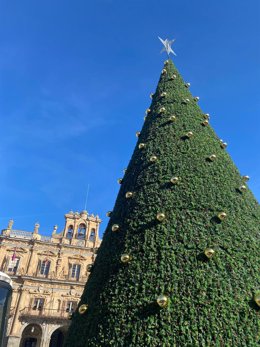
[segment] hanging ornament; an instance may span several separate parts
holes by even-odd
[[[132,257],[128,254],[122,254],[120,260],[121,258],[121,262],[124,263],[129,263],[132,259]]]
[[[172,76],[171,74],[170,80],[172,80],[176,79],[177,76],[174,74]]]
[[[158,296],[156,300],[157,303],[159,307],[163,308],[167,307],[168,303],[168,301],[169,301],[167,296],[162,294]]]
[[[215,158],[217,158],[215,154],[213,154],[208,157],[210,161],[213,161],[217,159]]]
[[[205,126],[209,125],[209,121],[207,120],[203,121],[201,124],[204,126]]]
[[[210,248],[206,248],[208,249],[205,249],[204,253],[207,258],[209,258],[209,259],[213,257],[215,253],[214,249]]]
[[[166,217],[164,213],[158,213],[156,217],[158,221],[163,222],[161,221],[165,220]]]
[[[139,149],[141,149],[145,148],[145,144],[144,143],[140,143],[138,146]]]
[[[133,196],[133,192],[130,192],[130,191],[126,193],[125,196],[127,198],[132,198]]]
[[[222,222],[225,218],[226,220],[227,214],[225,212],[221,212],[218,214],[218,217]]]
[[[163,76],[165,74],[167,74],[167,70],[165,69],[163,69],[162,72]]]
[[[123,180],[124,179],[120,178],[117,180],[118,184],[122,184]]]
[[[154,95],[154,93],[150,93],[150,98],[152,99]]]
[[[166,111],[165,107],[161,107],[159,110],[159,114],[164,113]]]
[[[106,214],[107,217],[111,217],[112,213],[112,211],[108,211]]]
[[[199,101],[200,98],[197,96],[195,98],[194,96],[194,101]]]
[[[170,60],[166,60],[164,63],[164,65],[168,65],[169,61]]]
[[[175,176],[176,177],[172,177],[170,180],[171,183],[173,184],[177,184],[179,180],[179,178]]]
[[[176,121],[176,116],[175,115],[172,115],[169,117],[169,121],[174,122]]]
[[[166,96],[168,94],[166,92],[162,92],[160,95],[160,98],[162,98]]]
[[[79,306],[78,311],[80,314],[84,314],[87,310],[88,309],[88,305],[86,304],[81,304],[83,305]]]
[[[112,231],[114,232],[118,231],[120,227],[119,226],[118,224],[113,224],[112,227]]]
[[[227,143],[225,142],[221,139],[220,140],[220,146],[225,149],[227,147]]]
[[[257,291],[254,297],[254,300],[256,304],[260,307],[260,291]]]
[[[239,188],[239,190],[241,193],[247,190],[247,187],[245,185],[241,185]]]
[[[151,161],[149,162],[156,162],[158,160],[157,156],[153,155],[154,156],[151,156],[149,160]]]
[[[139,137],[141,133],[142,132],[138,131],[136,133],[136,137]]]
[[[246,182],[249,181],[250,177],[248,175],[244,175],[243,177],[242,175],[242,179]]]
[[[208,120],[210,119],[210,116],[207,112],[205,115],[204,113],[204,118]]]
[[[145,111],[146,115],[150,113],[151,111],[151,109],[149,108]]]
[[[187,98],[183,100],[183,103],[187,104],[188,102],[189,104],[190,100],[191,99]]]
[[[190,131],[186,133],[185,136],[185,137],[190,138],[193,136],[193,132],[191,131]]]
[[[185,87],[188,88],[189,88],[191,84],[188,82],[189,83],[185,83]]]

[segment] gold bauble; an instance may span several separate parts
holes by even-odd
[[[204,113],[204,118],[208,120],[210,119],[210,116],[207,112],[205,115]]]
[[[72,313],[69,313],[68,316],[68,320],[71,320],[72,318]]]
[[[82,304],[78,309],[78,311],[80,314],[84,314],[87,310],[88,309],[88,305],[87,304]]]
[[[150,98],[152,99],[154,95],[154,93],[150,93]]]
[[[190,102],[190,99],[188,98],[184,99],[183,101],[185,104]]]
[[[216,160],[216,158],[217,158],[215,154],[213,154],[209,156],[209,160],[212,161]]]
[[[162,92],[160,95],[160,98],[162,98],[166,96],[168,94],[166,92]]]
[[[120,178],[117,180],[118,184],[122,184],[123,180],[124,179]]]
[[[171,74],[170,80],[172,80],[176,79],[177,76],[174,74],[172,76]]]
[[[244,175],[243,177],[242,175],[242,179],[246,182],[247,181],[249,181],[250,177],[248,175]]]
[[[118,224],[113,224],[112,227],[112,231],[114,232],[118,231],[120,227],[119,226]]]
[[[112,211],[108,211],[106,214],[107,217],[111,217],[112,213]]]
[[[191,84],[190,83],[186,83],[185,86],[185,87],[189,88]]]
[[[159,113],[162,113],[166,111],[165,107],[161,107],[159,110]]]
[[[195,97],[194,98],[195,101],[199,101],[200,98],[197,96]]]
[[[179,180],[179,178],[175,176],[176,177],[172,177],[170,180],[171,183],[173,184],[177,184]]]
[[[166,60],[164,63],[164,65],[167,65],[169,62],[169,60]]]
[[[205,249],[204,253],[207,258],[209,258],[209,259],[213,257],[215,253],[214,249],[210,248],[206,248],[208,249]]]
[[[127,198],[132,198],[133,196],[133,192],[130,192],[130,191],[126,193],[125,196]]]
[[[227,147],[227,143],[222,140],[220,140],[220,145],[222,148],[226,148]]]
[[[142,132],[138,131],[136,133],[136,137],[139,137],[141,133]]]
[[[239,188],[240,192],[246,191],[247,189],[248,188],[244,185],[241,185]]]
[[[168,303],[168,297],[165,295],[162,294],[158,296],[156,300],[157,304],[162,308],[163,308],[167,307]]]
[[[149,162],[156,162],[158,158],[156,158],[158,157],[154,155],[152,156],[151,156],[149,160],[151,161]]]
[[[152,111],[150,110],[152,109],[148,108],[145,113],[148,114]]]
[[[139,149],[143,149],[145,146],[145,144],[144,143],[140,143],[138,146]]]
[[[165,220],[166,217],[164,213],[158,213],[156,217],[158,221],[163,222],[161,221]]]
[[[132,258],[129,254],[122,254],[120,260],[121,258],[121,262],[126,263],[130,262]]]
[[[166,68],[165,70],[164,68],[162,71],[162,74],[166,74],[167,72]]]
[[[206,120],[202,122],[202,125],[205,126],[209,125],[209,121],[207,120]]]
[[[260,307],[260,291],[259,291],[255,294],[254,299],[255,303]]]
[[[225,212],[221,212],[218,214],[218,218],[222,221],[227,217],[227,214]]]
[[[169,117],[169,121],[174,122],[176,121],[176,116],[175,115],[172,115]]]
[[[190,131],[186,133],[186,137],[191,138],[193,136],[193,132],[191,131]]]

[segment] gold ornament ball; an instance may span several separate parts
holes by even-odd
[[[227,143],[222,140],[220,140],[220,145],[224,150],[227,146]]]
[[[72,314],[70,312],[68,315],[68,320],[71,320],[72,318]]]
[[[259,291],[255,294],[254,299],[255,303],[260,307],[260,291]]]
[[[195,101],[199,101],[200,98],[197,96],[195,97],[194,98]]]
[[[209,121],[207,120],[206,120],[202,122],[202,125],[205,126],[209,125]]]
[[[185,86],[187,88],[189,88],[191,84],[190,83],[186,83]]]
[[[216,160],[216,158],[217,158],[215,154],[213,154],[209,156],[209,160],[212,161]]]
[[[171,115],[169,118],[169,119],[171,122],[175,122],[176,120],[176,116],[175,115]]]
[[[166,111],[165,107],[161,107],[159,110],[159,113],[164,113]]]
[[[168,303],[168,301],[169,301],[167,296],[162,294],[158,296],[156,300],[157,303],[159,307],[163,308],[167,307]]]
[[[125,196],[127,198],[132,198],[133,196],[133,192],[130,192],[130,191],[126,193]]]
[[[141,133],[139,132],[141,131],[137,131],[136,133],[136,137],[139,137]]]
[[[150,98],[152,99],[154,95],[154,93],[150,93]]]
[[[240,192],[243,192],[247,190],[247,187],[245,185],[241,185],[239,188]]]
[[[227,214],[225,212],[221,212],[218,214],[218,217],[222,222],[225,218],[226,220]]]
[[[164,63],[164,65],[167,65],[169,62],[169,60],[166,60]]]
[[[166,68],[165,70],[164,68],[162,71],[162,74],[166,74],[167,72]]]
[[[171,74],[170,80],[172,80],[176,79],[177,76],[174,74],[172,76]]]
[[[160,222],[164,221],[166,217],[164,213],[158,213],[156,217],[159,222],[160,220]]]
[[[193,136],[193,132],[191,131],[190,131],[186,133],[186,137],[191,138]]]
[[[176,177],[172,177],[170,180],[171,183],[173,184],[177,184],[179,180],[179,178],[175,176]]]
[[[248,175],[244,175],[243,177],[242,175],[242,179],[246,182],[247,181],[249,181],[250,177]]]
[[[207,114],[204,114],[204,118],[208,120],[210,119],[210,117],[209,113],[205,113]]]
[[[186,104],[190,102],[190,100],[191,99],[187,98],[182,101]]]
[[[112,211],[108,211],[106,214],[107,217],[111,217],[112,213]]]
[[[149,160],[151,161],[149,162],[156,162],[158,160],[157,156],[153,155],[154,156],[151,156]]]
[[[209,259],[213,257],[215,253],[214,249],[210,248],[206,248],[208,249],[205,249],[204,253],[207,258],[209,258]]]
[[[122,184],[123,179],[121,178],[120,178],[117,180],[118,184]]]
[[[140,143],[138,146],[139,149],[143,149],[145,146],[145,144],[144,143]]]
[[[151,110],[149,107],[146,111],[146,114],[148,114],[152,111]]]
[[[132,258],[131,257],[129,254],[122,254],[121,257],[121,261],[122,263],[126,263],[130,262]]]
[[[88,309],[88,305],[86,304],[81,304],[83,305],[79,306],[78,311],[80,314],[84,314],[87,310]]]
[[[114,232],[118,231],[120,227],[119,226],[118,224],[113,224],[112,227],[112,231]]]
[[[160,98],[162,98],[166,96],[168,94],[166,92],[162,92],[160,95]]]

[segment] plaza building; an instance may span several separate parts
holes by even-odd
[[[13,229],[13,220],[9,221],[7,228],[3,230],[0,236],[0,270],[11,277],[13,284],[13,292],[10,311],[10,316],[8,322],[6,347],[62,347],[73,312],[76,308],[89,275],[99,246],[101,241],[98,235],[101,219],[97,216],[91,215],[84,211],[80,213],[71,211],[65,215],[65,225],[63,230],[58,234],[58,227],[54,226],[51,236],[42,236],[39,231],[39,223],[35,224],[33,232]]]

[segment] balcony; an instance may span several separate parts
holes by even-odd
[[[20,311],[20,317],[23,319],[33,318],[34,319],[41,319],[45,321],[52,320],[69,320],[71,317],[72,312],[69,312],[69,310],[43,308],[26,307]]]

